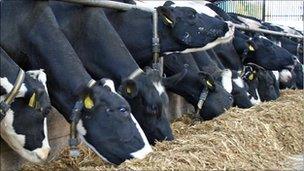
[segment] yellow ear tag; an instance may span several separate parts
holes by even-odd
[[[250,46],[248,47],[250,51],[255,51],[254,47],[252,45],[248,45]]]
[[[132,93],[132,91],[130,87],[127,87],[126,90],[127,93],[130,94]]]
[[[84,105],[86,109],[90,109],[93,108],[94,104],[93,100],[89,97],[91,96],[86,96],[86,98],[84,100]]]
[[[166,17],[164,17],[166,22],[169,24],[173,24],[173,21]]]
[[[34,92],[30,99],[28,105],[29,106],[33,108],[35,108],[36,104],[36,95]]]
[[[213,87],[213,86],[209,80],[206,81],[208,82],[206,82],[209,87]]]
[[[250,74],[248,78],[251,82],[254,78],[254,74]]]

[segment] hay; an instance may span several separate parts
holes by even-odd
[[[58,159],[43,165],[27,165],[23,166],[23,170],[120,170],[179,170],[230,169],[290,169],[304,169],[303,166],[298,164],[304,161],[304,149],[303,145],[304,139],[304,91],[300,90],[295,91],[291,90],[285,90],[279,99],[273,102],[266,102],[248,109],[231,108],[223,115],[211,121],[203,122],[191,119],[185,116],[175,121],[172,125],[176,139],[172,142],[167,142],[157,143],[154,148],[154,152],[150,154],[143,160],[133,160],[127,161],[119,166],[110,165],[103,162],[92,151],[81,145],[81,156],[76,159],[71,159],[68,155],[68,150],[64,150]]]

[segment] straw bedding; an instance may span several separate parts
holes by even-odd
[[[204,122],[185,116],[172,123],[172,127],[174,131],[175,139],[173,142],[165,142],[157,143],[154,148],[154,152],[150,154],[143,160],[133,160],[127,161],[118,166],[111,165],[104,162],[90,150],[80,144],[81,156],[74,160],[68,156],[68,151],[66,148],[57,159],[42,165],[24,165],[22,170],[128,170],[190,170],[219,169],[247,169],[295,169],[304,170],[304,110],[304,91],[300,90],[284,90],[278,100],[271,102],[266,102],[248,109],[231,108],[224,114],[213,120]]]

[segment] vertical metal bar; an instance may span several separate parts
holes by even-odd
[[[265,21],[265,12],[266,8],[265,10],[266,6],[266,0],[263,0],[263,4],[262,15],[262,21]]]

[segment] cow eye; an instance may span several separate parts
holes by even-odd
[[[129,110],[125,107],[120,107],[119,110],[120,112],[124,113],[128,111]]]

